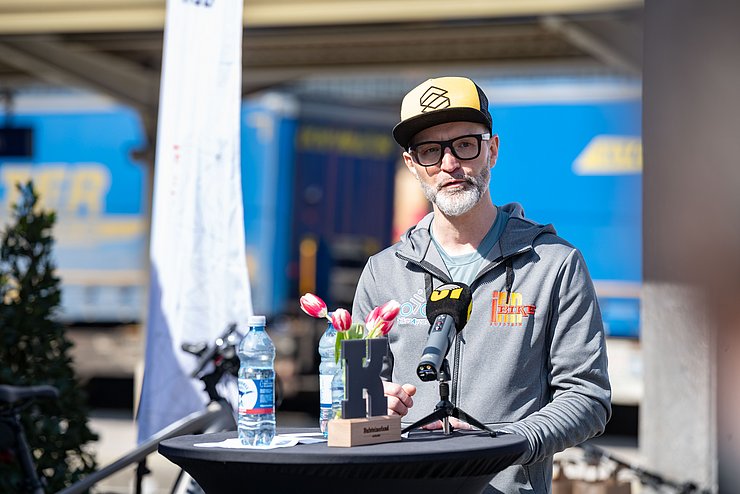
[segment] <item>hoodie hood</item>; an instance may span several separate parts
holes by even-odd
[[[493,249],[490,255],[505,258],[532,248],[536,238],[545,233],[556,233],[555,229],[551,224],[545,225],[539,224],[526,218],[523,208],[520,203],[509,203],[498,208],[509,215],[509,219],[499,241]],[[407,230],[401,238],[398,253],[404,257],[416,261],[420,261],[425,258],[432,242],[430,230],[434,216],[433,212],[428,214],[414,226]]]

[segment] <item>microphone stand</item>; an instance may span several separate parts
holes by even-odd
[[[449,422],[449,417],[454,417],[461,421],[485,431],[489,433],[492,437],[496,437],[497,433],[482,423],[459,408],[449,401],[449,382],[451,377],[448,360],[445,358],[442,363],[438,376],[440,400],[435,407],[433,412],[407,427],[401,431],[405,433],[441,419],[443,427],[443,432],[446,436],[451,434],[452,428]]]

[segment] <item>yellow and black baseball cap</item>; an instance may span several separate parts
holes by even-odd
[[[401,107],[401,121],[393,128],[393,138],[406,150],[414,135],[427,128],[444,123],[458,121],[469,121],[485,124],[492,133],[492,120],[488,107],[488,100],[481,88],[470,79],[462,77],[442,77],[428,80],[413,89],[404,97]]]

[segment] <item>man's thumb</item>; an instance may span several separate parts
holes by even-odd
[[[403,390],[410,396],[414,396],[417,390],[416,386],[408,383],[402,385]]]

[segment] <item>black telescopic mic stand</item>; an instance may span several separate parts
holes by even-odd
[[[405,433],[441,419],[443,427],[443,431],[445,435],[451,434],[452,427],[449,422],[449,417],[454,417],[461,421],[488,432],[492,437],[496,437],[496,432],[454,405],[449,399],[450,387],[449,389],[450,373],[448,360],[445,357],[438,376],[440,400],[435,407],[435,411],[403,429],[401,433]]]

